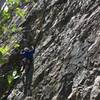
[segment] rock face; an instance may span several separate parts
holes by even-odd
[[[100,76],[97,76],[97,78],[95,80],[92,91],[91,92],[91,100],[99,100],[100,98],[99,99],[100,95],[100,88],[99,90],[100,84]]]
[[[34,70],[31,80],[32,78],[31,91],[32,95],[26,100],[82,100],[100,100],[100,66],[100,0],[38,0],[31,10],[30,11],[28,16],[25,22],[20,25],[24,27],[23,38],[24,38],[28,41],[26,45],[33,45],[36,47],[36,51],[34,57]],[[22,99],[14,99],[14,98],[10,100],[24,100]],[[20,93],[20,88],[16,87],[19,91]],[[25,45],[23,41],[21,45]],[[16,94],[15,98],[18,97]]]

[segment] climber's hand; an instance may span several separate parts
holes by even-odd
[[[31,46],[32,49],[35,49],[33,48],[35,47]]]

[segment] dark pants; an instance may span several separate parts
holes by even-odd
[[[28,96],[31,96],[31,86],[33,73],[34,69],[33,64],[33,60],[27,59],[22,61],[25,61],[23,62],[23,66],[25,70],[25,73],[23,78],[24,88],[24,94]],[[29,92],[30,92],[30,93],[29,94]]]

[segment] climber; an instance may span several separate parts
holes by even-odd
[[[20,52],[22,53],[20,53],[22,57],[22,71],[21,69],[22,73],[24,86],[24,94],[27,95],[32,95],[31,90],[32,77],[34,69],[33,64],[33,59],[34,61],[33,56],[33,55],[35,52],[35,48],[32,47],[30,50],[28,47],[25,47],[23,51]]]
[[[33,55],[35,51],[35,48],[32,47],[30,50],[28,47],[25,47],[24,50],[22,50],[20,54],[21,54],[22,58],[22,63],[21,61],[22,68],[22,72],[24,69],[26,74],[30,69],[31,64],[32,66],[33,59]]]

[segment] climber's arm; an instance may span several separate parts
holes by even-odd
[[[20,54],[23,58],[25,54],[25,52],[23,51],[21,51]]]

